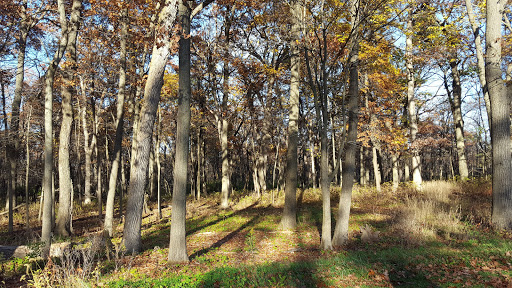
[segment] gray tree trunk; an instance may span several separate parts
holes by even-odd
[[[63,0],[58,0],[59,21],[61,26],[61,36],[59,42],[58,48],[46,72],[45,79],[45,95],[44,131],[45,135],[44,146],[44,170],[42,187],[44,195],[41,241],[45,244],[41,252],[43,258],[46,258],[49,254],[51,239],[53,212],[52,214],[53,202],[52,192],[53,164],[53,91],[54,77],[59,64],[66,50],[68,39],[68,29],[66,17],[65,4]]]
[[[452,112],[455,129],[455,135],[457,152],[459,169],[459,175],[461,178],[463,180],[467,179],[469,175],[467,163],[465,150],[464,135],[464,126],[461,107],[462,99],[462,89],[460,79],[460,74],[457,66],[458,62],[453,56],[450,62],[452,81],[452,90],[450,94],[448,90],[448,96]]]
[[[486,16],[487,20],[486,27],[486,79],[488,86],[488,90],[491,102],[492,122],[492,157],[493,173],[492,182],[493,190],[492,223],[499,229],[512,229],[512,177],[510,129],[510,104],[506,92],[502,77],[501,62],[501,47],[502,43],[501,24],[501,9],[504,2],[496,0],[487,0],[486,7]]]
[[[73,4],[68,35],[67,52],[67,61],[69,64],[62,72],[63,85],[61,90],[62,106],[62,119],[59,140],[59,156],[58,160],[59,182],[59,207],[56,221],[55,234],[66,237],[71,234],[72,208],[72,201],[73,187],[71,177],[70,160],[69,162],[70,150],[70,144],[73,120],[72,96],[76,93],[74,87],[74,83],[76,68],[77,57],[76,52],[77,37],[80,24],[80,13],[82,5],[81,1],[74,0]]]
[[[144,190],[146,182],[149,156],[149,149],[151,149],[151,137],[156,116],[157,108],[163,83],[163,77],[165,69],[170,53],[170,34],[176,14],[176,4],[177,0],[166,0],[159,16],[157,28],[158,33],[155,45],[154,44],[147,80],[145,87],[143,104],[140,117],[139,126],[136,132],[137,150],[133,165],[133,170],[130,171],[130,183],[128,194],[127,210],[125,220],[123,242],[128,253],[132,253],[139,252],[141,248],[141,232],[142,210],[144,199]]]
[[[179,91],[176,142],[176,151],[174,171],[174,182],[172,204],[170,239],[168,261],[172,263],[188,262],[188,257],[186,243],[186,231],[185,227],[186,217],[186,199],[187,175],[189,144],[190,120],[191,116],[190,107],[191,88],[190,73],[190,26],[190,17],[191,9],[184,1],[180,1],[178,11],[178,20],[181,25],[181,30],[179,44]]]
[[[297,206],[296,192],[297,186],[297,176],[298,172],[297,165],[297,157],[299,112],[300,86],[300,48],[298,43],[300,38],[300,28],[302,20],[302,7],[299,0],[291,2],[291,18],[292,24],[290,44],[291,62],[290,71],[291,69],[290,88],[288,134],[285,179],[285,201],[283,211],[283,215],[280,223],[280,227],[285,230],[291,230],[296,228]]]
[[[126,71],[127,49],[126,45],[128,34],[128,8],[124,8],[122,12],[121,19],[120,44],[120,63],[119,78],[116,117],[115,123],[116,129],[116,133],[113,151],[113,155],[110,175],[105,212],[104,230],[108,232],[109,236],[113,237],[114,206],[116,189],[118,181],[118,177],[122,146],[123,132],[123,122],[125,97],[126,79]]]
[[[471,0],[465,0],[465,4],[467,11],[468,17],[473,34],[476,51],[477,61],[478,75],[481,87],[484,97],[489,127],[491,127],[491,105],[490,101],[485,72],[486,74],[484,55],[484,51],[483,51],[479,25],[475,19],[473,9],[473,5]]]
[[[335,230],[332,242],[332,246],[342,246],[348,239],[349,218],[351,205],[353,184],[355,173],[357,146],[358,119],[359,105],[359,71],[358,67],[359,41],[360,17],[358,1],[352,0],[349,2],[352,20],[351,25],[353,32],[353,38],[349,52],[349,78],[348,109],[348,125],[347,138],[345,144],[345,161],[342,168],[342,189],[339,202],[339,206]]]
[[[416,135],[418,131],[418,120],[416,108],[415,91],[414,93],[415,83],[413,61],[413,45],[412,41],[413,31],[413,19],[412,8],[410,8],[407,22],[406,49],[405,55],[406,59],[407,81],[408,112],[409,120],[409,126],[410,134],[409,136],[411,144],[411,152],[412,156],[411,158],[413,177],[413,181],[417,189],[421,189],[422,179],[420,167],[421,163],[420,155],[417,146],[416,139]]]

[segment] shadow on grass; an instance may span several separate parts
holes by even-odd
[[[219,240],[209,247],[204,248],[194,253],[190,256],[190,260],[192,260],[203,255],[216,248],[218,248],[232,239],[243,230],[248,227],[255,224],[256,222],[260,217],[261,216],[254,216],[251,220],[244,224],[221,239]]]

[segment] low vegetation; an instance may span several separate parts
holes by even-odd
[[[421,192],[404,185],[396,192],[386,185],[380,194],[370,187],[356,187],[352,211],[350,240],[347,245],[328,252],[319,250],[321,216],[320,190],[311,189],[299,192],[299,205],[298,228],[291,232],[278,230],[283,194],[273,204],[267,193],[260,199],[240,192],[231,210],[219,210],[215,194],[198,201],[189,200],[187,215],[187,246],[191,261],[187,264],[168,265],[166,260],[170,223],[170,208],[163,209],[163,219],[158,219],[157,214],[149,213],[143,220],[143,252],[138,255],[123,255],[121,243],[122,225],[118,225],[112,246],[105,242],[93,209],[83,208],[80,215],[75,215],[75,236],[71,239],[55,239],[73,243],[62,256],[46,261],[28,258],[3,260],[1,266],[2,286],[54,287],[357,287],[509,287],[512,283],[512,233],[493,230],[490,225],[491,190],[489,181],[472,180],[463,183],[439,181],[425,183]],[[24,229],[19,227],[13,236],[2,231],[2,243],[20,244]],[[24,211],[19,210],[18,222],[24,223]],[[6,219],[2,219],[2,230],[7,231]],[[340,191],[333,189],[331,194],[335,195]]]

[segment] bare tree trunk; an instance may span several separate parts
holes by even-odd
[[[300,48],[298,43],[300,38],[300,28],[302,20],[302,8],[300,2],[294,0],[291,4],[291,13],[290,15],[292,23],[290,46],[290,64],[291,75],[290,82],[289,116],[288,127],[288,136],[285,179],[285,201],[283,211],[283,215],[280,223],[280,227],[285,230],[292,230],[296,228],[297,206],[296,192],[297,186],[297,176],[298,172],[297,163],[299,111],[300,89]]]
[[[457,66],[458,62],[455,58],[451,59],[450,63],[452,75],[452,93],[451,93],[453,97],[449,97],[449,101],[451,105],[454,122],[455,130],[456,145],[458,158],[459,174],[462,180],[468,179],[469,175],[465,151],[464,134],[464,126],[461,108],[462,98],[462,89],[460,79],[460,74]],[[450,96],[450,93],[447,94]]]
[[[358,65],[359,44],[360,14],[358,1],[352,0],[349,2],[352,20],[351,24],[353,32],[353,38],[349,52],[349,82],[348,105],[348,125],[347,138],[345,144],[345,159],[342,170],[342,189],[339,201],[339,206],[335,230],[332,242],[332,246],[342,246],[348,239],[348,232],[353,183],[355,174],[355,170],[357,147],[358,113],[359,111],[359,81],[358,77],[359,72]]]
[[[30,223],[29,202],[29,185],[30,163],[30,157],[29,140],[31,123],[29,122],[31,121],[32,107],[30,107],[30,109],[27,120],[27,125],[25,134],[26,142],[26,160],[25,181],[25,197],[26,219],[26,226],[27,232],[30,228]]]
[[[71,201],[73,190],[69,157],[71,136],[73,121],[72,97],[76,92],[74,87],[77,57],[76,52],[77,37],[80,24],[80,11],[82,6],[82,2],[74,0],[73,5],[68,35],[67,52],[67,61],[69,64],[62,72],[63,85],[61,90],[62,106],[62,119],[59,140],[59,156],[58,160],[59,182],[59,206],[55,230],[57,235],[66,237],[71,234],[72,209],[72,205]]]
[[[487,0],[486,7],[487,18],[486,29],[486,77],[491,104],[492,120],[492,155],[493,174],[492,181],[493,194],[492,223],[499,229],[512,229],[512,177],[510,129],[510,104],[502,78],[501,61],[502,61],[501,54],[502,36],[501,29],[501,14],[502,2],[497,0]]]
[[[108,232],[109,236],[112,237],[113,235],[114,207],[115,197],[118,180],[118,175],[122,149],[123,129],[124,105],[125,100],[126,80],[127,43],[128,31],[127,23],[128,19],[128,9],[126,6],[122,11],[121,20],[120,43],[120,65],[118,90],[116,118],[115,122],[116,130],[115,143],[114,141],[112,164],[110,173],[109,182],[105,212],[104,230]]]
[[[170,33],[176,14],[176,0],[166,0],[164,6],[159,14],[158,25],[155,31],[159,31],[153,51],[149,70],[145,88],[143,105],[138,128],[134,137],[137,142],[136,158],[134,159],[133,168],[130,172],[130,184],[128,194],[128,198],[123,240],[128,253],[132,253],[139,252],[141,247],[141,234],[142,208],[144,200],[144,190],[146,182],[151,137],[155,120],[161,90],[163,83],[163,76],[166,64],[170,55],[169,47],[170,43]]]
[[[59,64],[66,50],[68,39],[68,29],[66,17],[65,4],[63,0],[57,0],[61,29],[61,35],[58,48],[47,70],[45,77],[45,98],[44,129],[45,133],[44,148],[44,162],[43,189],[44,193],[43,216],[41,242],[45,243],[41,252],[43,258],[46,258],[49,254],[51,242],[52,220],[53,216],[52,213],[53,201],[52,192],[53,158],[53,124],[52,120],[53,116],[53,91],[54,77]]]
[[[471,27],[473,33],[477,59],[478,76],[484,97],[485,102],[488,121],[488,126],[491,127],[491,104],[489,96],[487,83],[486,78],[486,72],[484,56],[481,40],[479,23],[476,22],[473,10],[473,5],[471,0],[465,0],[465,4],[467,11],[468,17]]]
[[[397,154],[392,152],[392,175],[393,191],[395,191],[398,189],[400,180],[399,177],[399,169],[398,158]]]
[[[377,192],[381,192],[381,174],[379,165],[378,160],[377,148],[375,146],[372,146],[372,161],[374,172],[374,176],[376,187]]]
[[[405,55],[406,59],[407,77],[408,114],[409,118],[410,137],[412,158],[411,158],[413,177],[413,181],[417,189],[421,189],[422,181],[420,164],[421,166],[421,161],[416,141],[416,136],[418,129],[418,119],[416,108],[416,104],[414,92],[415,86],[413,59],[413,45],[412,41],[413,31],[413,19],[412,8],[410,8],[407,22],[406,49]]]
[[[182,262],[188,262],[188,257],[186,243],[186,232],[185,228],[186,214],[186,194],[189,145],[190,119],[191,115],[190,108],[191,87],[190,74],[190,20],[190,7],[180,0],[178,16],[178,20],[181,25],[181,29],[179,44],[179,98],[177,122],[176,145],[176,151],[174,175],[174,185],[173,189],[171,223],[170,239],[168,261],[173,263]]]

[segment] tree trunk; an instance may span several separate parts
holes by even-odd
[[[44,146],[44,163],[43,188],[44,194],[43,215],[43,219],[41,236],[41,240],[44,244],[42,251],[42,257],[46,258],[49,254],[51,242],[52,220],[53,216],[52,214],[53,200],[52,193],[53,159],[53,124],[52,120],[53,112],[53,91],[54,77],[59,64],[66,50],[68,39],[68,30],[66,17],[65,4],[63,0],[57,0],[61,29],[61,35],[57,51],[55,53],[53,59],[48,68],[45,77],[45,96],[44,131],[45,135]],[[79,2],[79,0],[73,0],[73,7],[75,7],[75,2]]]
[[[109,236],[112,237],[113,235],[114,208],[115,196],[118,179],[119,168],[121,156],[123,133],[123,123],[126,79],[126,70],[127,50],[126,46],[128,34],[128,29],[127,25],[128,17],[128,8],[124,7],[122,12],[121,19],[120,44],[120,60],[119,81],[118,88],[117,107],[115,124],[116,130],[111,169],[110,173],[109,182],[105,212],[104,230],[108,232]]]
[[[55,234],[66,237],[71,234],[72,206],[71,202],[73,190],[69,157],[70,157],[70,144],[73,121],[72,97],[76,92],[74,87],[77,58],[76,51],[77,37],[80,24],[80,12],[82,4],[80,1],[73,1],[73,5],[68,36],[67,50],[68,64],[62,72],[62,77],[63,83],[61,91],[62,105],[62,119],[59,140],[59,156],[58,160],[59,182],[59,207],[56,221]]]
[[[163,83],[163,76],[168,59],[170,55],[170,33],[176,14],[176,4],[177,0],[166,0],[163,8],[159,15],[158,26],[155,31],[159,31],[153,50],[147,79],[145,87],[143,104],[138,128],[135,137],[137,144],[136,156],[133,165],[133,170],[130,171],[130,184],[128,192],[128,198],[123,240],[128,253],[132,253],[139,252],[141,247],[141,231],[142,211],[144,192],[146,181],[149,156],[149,150],[151,147],[151,137],[155,120],[161,90]]]
[[[491,126],[491,104],[489,96],[487,83],[486,78],[486,72],[484,56],[481,40],[479,23],[476,22],[474,14],[471,0],[465,0],[466,7],[469,21],[473,33],[476,50],[477,61],[478,75],[485,102],[489,129]]]
[[[392,175],[393,191],[396,191],[398,188],[400,180],[399,177],[399,171],[398,156],[397,154],[392,152]]]
[[[296,192],[297,186],[297,174],[298,172],[297,163],[299,111],[300,89],[300,49],[299,45],[300,35],[300,28],[302,20],[302,7],[299,1],[294,0],[291,4],[291,18],[292,24],[290,44],[290,71],[291,69],[289,108],[288,137],[286,163],[285,180],[285,201],[283,211],[283,215],[280,223],[280,227],[285,230],[292,230],[296,228],[297,206]]]
[[[342,189],[339,201],[339,206],[335,230],[332,242],[332,246],[342,246],[348,239],[349,218],[351,205],[353,184],[355,173],[357,146],[358,119],[359,105],[359,68],[358,70],[359,38],[360,20],[357,12],[359,8],[358,2],[354,0],[350,0],[350,8],[352,19],[351,25],[353,28],[353,38],[350,51],[348,64],[349,72],[348,114],[348,125],[347,138],[345,144],[345,161],[342,168]]]
[[[408,114],[409,118],[409,123],[411,148],[412,160],[411,158],[413,177],[413,181],[417,189],[421,189],[422,181],[420,164],[421,166],[421,161],[416,141],[416,136],[418,129],[418,120],[416,108],[416,102],[414,93],[415,83],[413,61],[413,45],[412,41],[413,31],[413,19],[412,8],[410,8],[407,22],[406,49],[405,55],[406,59],[407,79]]]
[[[452,98],[449,98],[454,122],[455,130],[456,145],[458,157],[459,173],[462,180],[467,179],[469,175],[467,163],[465,150],[464,135],[464,126],[461,108],[462,98],[462,91],[460,79],[460,74],[457,66],[458,62],[456,59],[451,59],[450,64],[452,76]],[[450,96],[450,93],[447,95]]]
[[[510,129],[510,105],[502,78],[501,61],[501,47],[502,43],[501,24],[501,9],[499,0],[487,0],[486,9],[487,17],[486,30],[486,78],[488,85],[488,90],[491,102],[492,122],[492,157],[493,173],[492,182],[493,190],[492,223],[499,229],[512,229],[512,177]]]
[[[30,228],[30,224],[29,203],[29,184],[30,164],[30,160],[29,139],[31,123],[29,122],[31,121],[32,107],[30,107],[30,109],[27,120],[27,124],[25,137],[26,141],[26,161],[25,182],[25,197],[26,219],[26,230],[28,231]]]
[[[379,165],[378,160],[377,148],[374,146],[372,146],[372,164],[373,166],[375,183],[377,192],[381,193],[381,174]]]
[[[181,29],[179,44],[179,92],[176,141],[176,150],[174,176],[174,182],[172,202],[171,227],[168,261],[173,263],[188,262],[188,257],[186,243],[186,231],[185,227],[186,217],[186,199],[187,173],[189,146],[190,121],[191,117],[190,106],[191,89],[190,68],[190,44],[191,40],[189,36],[190,32],[190,7],[180,0],[178,16],[178,20],[181,25]]]

